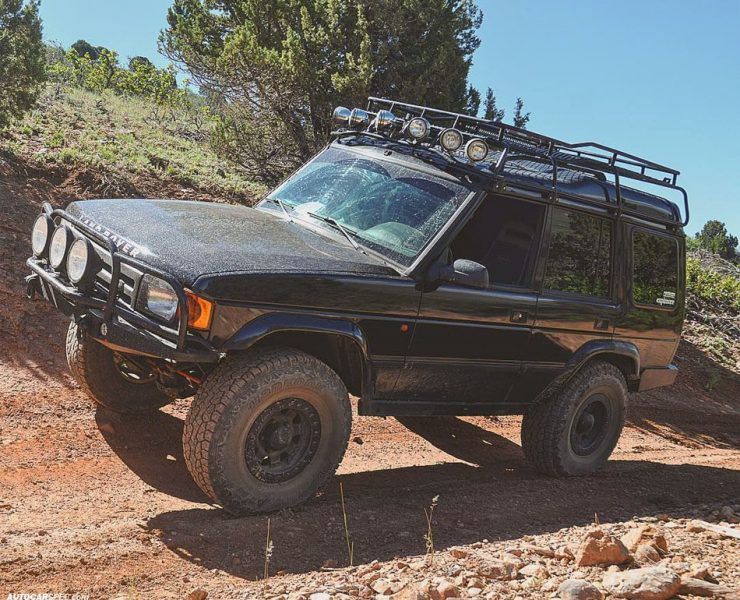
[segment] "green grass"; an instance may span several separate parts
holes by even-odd
[[[250,181],[240,169],[214,153],[209,144],[211,122],[188,110],[161,110],[147,100],[118,96],[111,93],[98,94],[75,88],[62,88],[50,84],[41,97],[38,107],[0,136],[0,148],[28,159],[40,167],[87,168],[112,172],[128,179],[145,176],[169,180],[226,199],[256,197],[265,192],[264,186]]]

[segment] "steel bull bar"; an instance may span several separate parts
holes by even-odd
[[[76,322],[82,323],[93,337],[104,344],[122,351],[179,361],[196,362],[217,362],[220,357],[219,352],[204,338],[189,333],[187,327],[189,315],[187,299],[183,285],[171,275],[128,255],[121,253],[113,240],[62,209],[55,209],[48,203],[44,203],[43,210],[53,220],[67,222],[81,233],[98,242],[107,249],[111,259],[111,278],[106,299],[83,292],[65,281],[41,259],[32,256],[25,262],[34,274],[26,278],[29,298],[33,298],[44,284],[52,291],[50,298],[42,294],[63,312],[74,317]],[[162,324],[117,302],[121,273],[121,267],[124,263],[146,274],[162,279],[172,287],[179,299],[177,329]],[[59,294],[69,306],[66,311],[56,300]]]

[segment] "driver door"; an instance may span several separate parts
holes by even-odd
[[[544,204],[503,196],[489,195],[450,246],[453,259],[465,258],[487,266],[491,285],[486,289],[475,289],[445,282],[432,291],[423,293],[418,318],[404,368],[395,390],[400,414],[489,414],[515,412],[517,407],[511,396],[527,357],[537,305],[538,295],[533,286],[533,275],[545,212]]]

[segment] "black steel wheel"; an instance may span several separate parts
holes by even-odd
[[[213,371],[197,391],[185,422],[183,443],[186,465],[197,484],[209,497],[230,513],[238,515],[278,510],[308,500],[336,469],[345,453],[351,425],[351,408],[346,387],[337,374],[322,361],[301,351],[289,348],[275,348],[243,355],[230,356]]]
[[[545,473],[558,476],[574,476],[592,473],[606,461],[615,447],[624,424],[627,401],[626,381],[620,370],[612,364],[598,361],[584,367],[559,391],[530,408],[525,415],[522,424],[522,447],[529,462]]]

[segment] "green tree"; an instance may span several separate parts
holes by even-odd
[[[515,105],[515,109],[513,122],[514,126],[521,128],[526,129],[526,126],[530,119],[530,112],[524,113],[524,102],[522,98],[518,97]]]
[[[221,106],[222,114],[215,139],[222,152],[238,159],[253,175],[271,181],[309,157],[326,142],[331,127],[330,116],[334,105],[361,106],[369,93],[460,111],[470,109],[476,98],[471,96],[467,80],[472,55],[480,43],[476,33],[483,16],[472,0],[176,0],[167,13],[168,26],[159,37],[164,54],[186,67],[196,83]]]
[[[24,4],[23,0],[0,0],[0,128],[5,127],[11,118],[20,116],[35,103],[45,72],[44,64],[45,52],[41,34],[42,27],[38,12],[38,1],[32,1]]]
[[[101,51],[102,47],[95,47],[85,40],[79,40],[70,46],[75,51],[79,57],[89,56],[92,61],[97,60]]]
[[[497,100],[491,87],[487,88],[484,104],[484,118],[488,120],[499,121],[503,121],[505,114],[505,110],[497,108]]]
[[[738,238],[728,233],[725,223],[718,220],[709,220],[705,224],[700,232],[697,233],[696,238],[699,246],[716,254],[725,259],[735,259],[737,255]]]

